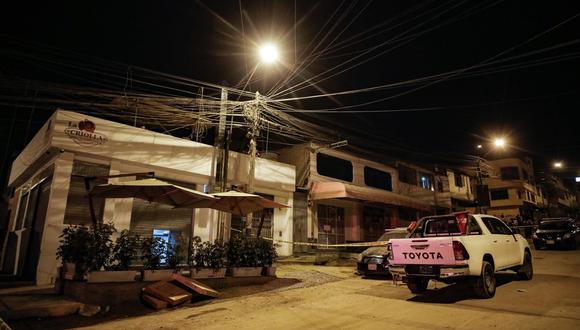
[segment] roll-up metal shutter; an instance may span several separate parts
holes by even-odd
[[[83,225],[91,225],[92,221],[88,202],[89,203],[84,181],[84,177],[105,177],[109,175],[109,165],[104,165],[85,162],[74,160],[73,166],[64,220],[64,224]],[[97,221],[102,222],[104,209],[105,199],[95,199],[93,200]],[[101,184],[106,184],[109,180],[105,178],[100,178],[91,181],[91,187]]]
[[[154,229],[170,230],[173,234],[182,235],[184,239],[188,239],[193,215],[193,209],[187,208],[174,208],[170,206],[153,202],[152,203],[139,199],[135,198],[133,204],[130,229],[131,233],[139,235],[143,237],[152,237]]]

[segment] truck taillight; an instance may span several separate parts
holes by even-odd
[[[388,243],[387,246],[388,255],[388,259],[391,259],[392,261],[393,257],[392,248],[392,244],[390,243]]]
[[[453,241],[453,248],[455,260],[467,260],[469,259],[469,255],[467,251],[462,243],[458,241]]]

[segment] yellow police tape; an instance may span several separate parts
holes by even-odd
[[[297,245],[304,246],[330,247],[364,247],[383,246],[387,246],[388,241],[361,242],[354,243],[332,244],[315,243],[305,242],[299,242],[280,240],[275,239],[266,237],[261,237],[261,238],[272,241],[275,243],[281,243]],[[242,232],[241,230],[235,229],[230,227],[230,231]]]
[[[272,241],[275,243],[280,243],[297,245],[301,246],[324,247],[328,248],[335,247],[367,247],[382,246],[386,246],[389,241],[360,242],[354,243],[332,244],[317,243],[303,242],[299,242],[280,240],[275,239],[266,237],[261,238]],[[229,227],[230,231],[243,232],[240,230],[236,229]],[[511,228],[519,228],[532,227],[528,225],[529,226],[517,226]]]

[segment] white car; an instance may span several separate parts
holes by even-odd
[[[532,257],[529,245],[525,238],[512,232],[500,219],[486,214],[469,214],[464,212],[447,215],[426,217],[419,220],[412,229],[408,239],[392,239],[389,244],[391,260],[389,270],[394,276],[402,276],[411,292],[420,293],[426,291],[430,278],[448,283],[469,280],[477,296],[488,298],[493,297],[496,289],[495,272],[503,270],[515,270],[521,280],[531,280],[533,275]]]

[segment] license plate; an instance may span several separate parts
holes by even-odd
[[[424,274],[432,274],[433,272],[433,266],[429,265],[420,265],[419,268],[419,273]]]
[[[548,240],[547,239],[546,244],[555,244],[555,241],[553,240]]]
[[[377,265],[375,264],[368,264],[368,268],[366,269],[376,271],[377,269]]]

